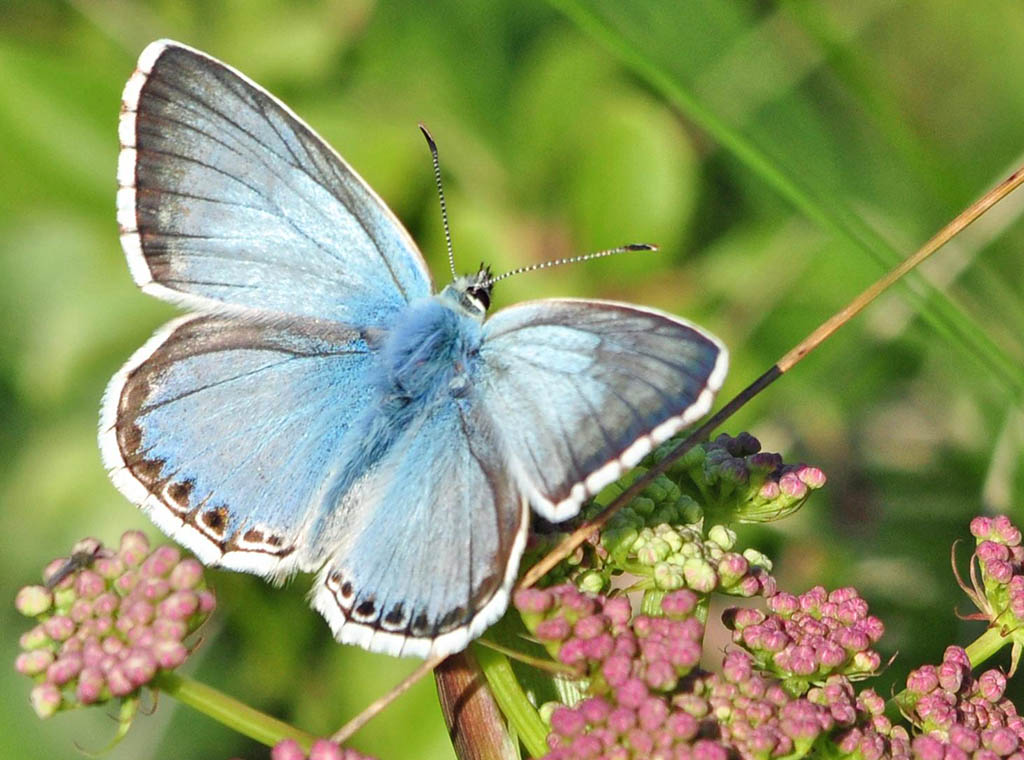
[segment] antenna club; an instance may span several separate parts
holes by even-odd
[[[623,246],[627,251],[658,251],[659,247],[655,244],[643,243],[636,243]]]
[[[434,176],[440,208],[450,268],[452,273],[453,281],[457,276],[454,263],[454,256],[451,232],[448,219],[437,146],[426,126],[421,121],[418,125],[428,144],[431,153]]]
[[[418,127],[426,140],[432,154],[437,154],[437,146],[429,130],[423,122],[419,122]]]

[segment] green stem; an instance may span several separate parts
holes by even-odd
[[[977,639],[965,648],[973,668],[977,667],[988,659],[1007,644],[1012,643],[1013,639],[1002,632],[1001,627],[994,626],[989,628]]]
[[[257,710],[205,684],[172,672],[162,672],[154,679],[153,684],[155,688],[240,733],[267,746],[272,746],[287,738],[295,739],[307,752],[317,737],[312,735]]]
[[[505,655],[487,647],[473,644],[473,654],[486,678],[499,707],[532,757],[540,757],[549,751],[546,739],[548,729],[520,685],[508,659]]]
[[[486,647],[504,655],[510,659],[518,661],[537,669],[556,675],[563,675],[567,677],[578,677],[579,675],[576,668],[552,660],[531,656],[487,638],[483,637],[476,640],[477,645]]]
[[[650,616],[662,616],[661,603],[666,593],[662,590],[656,589],[646,590],[643,595],[641,603],[641,613]]]

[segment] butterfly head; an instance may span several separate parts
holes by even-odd
[[[461,308],[472,316],[482,320],[490,306],[493,283],[493,278],[489,267],[482,264],[476,273],[458,277],[442,291],[442,295],[456,301]]]

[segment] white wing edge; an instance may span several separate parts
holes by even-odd
[[[317,579],[312,605],[328,622],[337,640],[345,644],[354,644],[369,651],[400,657],[419,657],[424,659],[457,653],[503,616],[508,606],[512,587],[517,579],[520,560],[525,547],[529,529],[529,500],[523,497],[521,522],[511,550],[502,584],[496,593],[474,616],[466,625],[433,638],[418,638],[382,630],[346,619],[326,584],[329,564],[323,569]]]
[[[414,258],[426,281],[432,287],[432,277],[419,249],[403,225],[383,200],[319,133],[311,127],[287,105],[237,69],[193,47],[168,39],[160,39],[148,44],[140,54],[135,70],[126,83],[122,93],[122,103],[118,126],[120,149],[117,170],[117,219],[120,229],[120,239],[133,280],[143,292],[163,300],[186,308],[216,311],[222,313],[235,311],[232,307],[210,298],[177,291],[155,281],[144,255],[138,230],[135,183],[137,158],[136,117],[141,91],[157,61],[166,50],[174,48],[182,49],[222,66],[255,90],[263,94],[312,134],[363,187],[384,212]]]
[[[129,375],[153,355],[177,329],[192,320],[209,315],[198,313],[177,318],[160,327],[147,342],[137,350],[109,382],[102,398],[98,439],[102,461],[115,487],[130,501],[138,506],[166,535],[192,552],[204,564],[257,575],[274,580],[282,579],[299,569],[297,552],[281,559],[261,550],[256,543],[247,552],[245,541],[238,541],[239,548],[225,553],[215,539],[182,519],[156,495],[134,476],[124,461],[117,439],[117,417],[119,401]]]
[[[628,303],[606,300],[561,298],[527,302],[533,304],[548,301],[554,303],[594,304],[617,307],[655,315],[693,330],[714,344],[720,350],[708,379],[707,384],[695,401],[680,414],[669,418],[635,440],[620,453],[592,472],[583,480],[572,486],[568,497],[556,503],[547,498],[520,467],[516,466],[515,478],[527,495],[534,509],[545,519],[552,522],[561,522],[576,516],[584,502],[618,479],[664,441],[709,413],[715,396],[722,386],[728,369],[729,357],[727,348],[718,338],[692,322],[660,310]]]

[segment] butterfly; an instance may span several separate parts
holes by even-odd
[[[524,548],[532,510],[551,521],[564,521],[656,446],[706,413],[727,371],[727,350],[716,338],[680,318],[648,308],[606,301],[561,299],[528,301],[487,316],[493,282],[487,270],[459,277],[436,293],[424,259],[396,216],[332,148],[283,103],[230,66],[185,45],[161,39],[146,47],[124,89],[119,128],[117,219],[130,273],[142,291],[189,310],[158,330],[110,381],[103,400],[98,443],[113,484],[163,531],[205,563],[281,581],[298,572],[317,573],[311,603],[325,617],[339,641],[394,655],[435,656],[459,651],[503,614]]]

